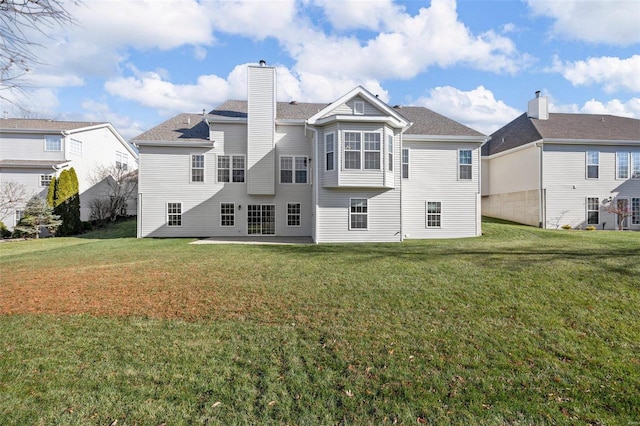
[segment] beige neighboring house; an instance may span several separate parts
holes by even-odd
[[[482,180],[482,211],[484,215],[555,230],[565,224],[575,228],[594,226],[598,229],[616,229],[617,215],[606,211],[610,203],[621,203],[631,211],[631,216],[624,221],[624,228],[640,230],[640,120],[610,115],[549,113],[547,97],[537,94],[528,105],[528,111],[494,133],[482,150],[483,175]]]
[[[93,198],[105,195],[102,188],[93,183],[96,170],[100,167],[120,166],[132,170],[138,169],[138,155],[128,142],[123,139],[110,123],[75,122],[40,119],[21,119],[5,118],[0,120],[0,182],[17,182],[27,189],[27,199],[36,194],[46,198],[49,184],[53,176],[58,177],[62,170],[73,167],[78,175],[81,206],[81,219],[85,221],[89,219],[90,213],[89,203]],[[23,213],[24,206],[20,206],[4,218],[0,219],[11,230]],[[135,214],[137,209],[134,204],[128,213]]]
[[[331,103],[276,102],[276,68],[263,65],[248,66],[248,99],[227,101],[207,114],[181,114],[134,138],[140,154],[138,209],[138,237],[307,237],[317,243],[336,242],[396,242],[408,238],[440,238],[480,236],[480,148],[487,136],[425,108],[390,106],[362,87],[357,87]]]

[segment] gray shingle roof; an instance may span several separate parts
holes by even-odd
[[[96,125],[108,124],[104,122],[91,122],[69,121],[62,121],[43,119],[30,119],[8,118],[6,119],[0,119],[0,130],[5,131],[9,131],[13,129],[28,130],[51,131],[73,130]]]
[[[529,118],[525,113],[492,134],[489,142],[483,146],[482,155],[491,155],[532,142],[543,139],[588,140],[604,141],[611,140],[636,141],[640,142],[640,120],[631,118],[610,115],[549,113],[549,120]]]
[[[211,111],[204,117],[200,114],[180,114],[149,130],[135,137],[131,141],[168,141],[191,140],[208,140],[209,131],[202,118],[247,118],[248,105],[246,100],[228,100]],[[402,107],[395,110],[414,124],[406,133],[416,135],[471,136],[483,136],[483,134],[423,107]],[[305,120],[311,117],[329,105],[325,103],[277,102],[276,109],[276,118],[280,120]]]

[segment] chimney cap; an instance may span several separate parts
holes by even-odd
[[[266,66],[267,64],[265,60],[262,59],[259,61],[259,65],[262,67]]]
[[[539,90],[537,91],[535,91],[535,97],[537,98],[541,97],[540,96],[541,91]]]

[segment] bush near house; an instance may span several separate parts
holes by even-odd
[[[135,239],[136,221],[127,221],[79,236],[0,245],[2,273],[0,364],[0,415],[6,424],[250,424],[447,424],[520,425],[632,424],[640,418],[640,288],[640,233],[586,232],[561,233],[518,225],[483,223],[484,237],[470,239],[409,241],[399,244],[360,244],[292,246],[188,245],[189,239]]]

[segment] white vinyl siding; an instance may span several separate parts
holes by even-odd
[[[248,66],[247,109],[247,128],[248,136],[245,143],[247,152],[246,167],[250,172],[247,177],[247,193],[255,195],[275,195],[276,174],[275,139],[276,95],[276,71],[274,67]]]
[[[44,150],[47,151],[62,151],[62,140],[61,136],[57,135],[48,135],[44,137]]]
[[[598,225],[600,222],[600,214],[599,197],[587,197],[586,202],[586,221],[587,225]]]
[[[586,151],[586,179],[599,179],[599,167],[600,161],[599,159],[600,155],[600,151]]]
[[[191,154],[191,182],[205,182],[205,156],[202,154]]]
[[[167,226],[172,227],[182,227],[182,203],[178,202],[167,202]]]

